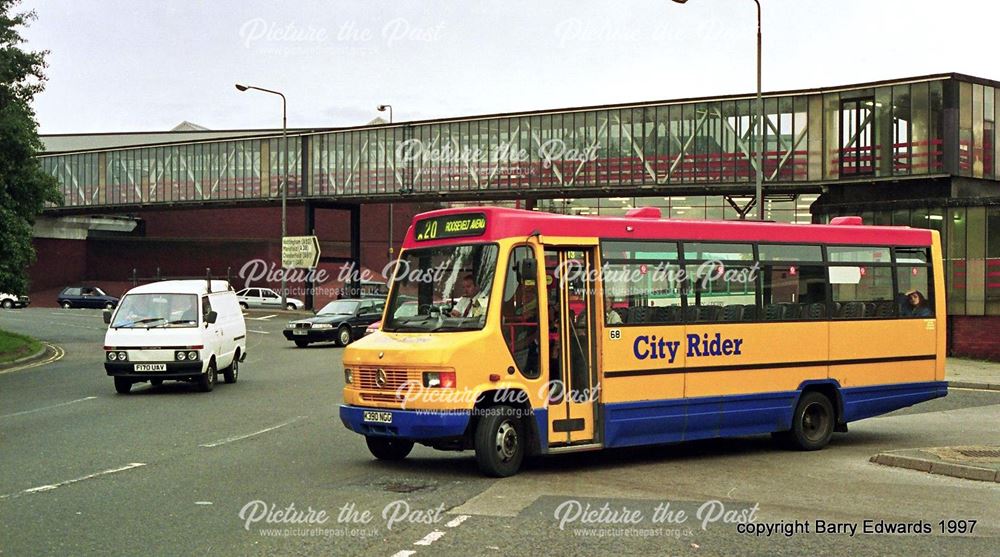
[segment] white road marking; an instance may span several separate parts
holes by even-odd
[[[468,519],[470,515],[460,515],[445,524],[449,528],[454,528],[458,526]]]
[[[202,505],[206,506],[213,505],[213,502],[209,501],[197,501],[196,500],[195,505]]]
[[[259,334],[272,334],[269,332],[257,330],[253,330],[249,329],[246,331]]]
[[[61,407],[80,402],[96,399],[98,397],[92,396],[74,400],[45,407],[29,410],[4,415],[0,416],[0,419],[29,414],[42,411]]]
[[[209,448],[215,447],[229,443],[245,439],[252,437],[281,428],[306,418],[306,416],[299,416],[295,418],[268,428],[244,435],[234,436],[206,444],[199,445],[200,447]]]
[[[52,321],[51,324],[57,325],[65,327],[72,327],[85,329],[92,330],[105,330],[105,327],[101,327],[76,324],[77,323],[66,323],[62,322]]]
[[[392,555],[391,557],[408,557],[413,555],[417,552],[416,551],[410,550],[402,550]]]
[[[260,320],[262,321],[270,319],[277,316],[277,314],[271,314],[273,315],[269,315],[258,317],[252,317],[246,319],[256,320]]]
[[[53,490],[65,486],[106,475],[141,467],[147,465],[144,463],[132,463],[116,468],[110,469],[69,480],[52,484],[40,486],[24,490],[18,493],[0,496],[0,498],[15,497],[20,495],[40,493]]]
[[[445,535],[445,531],[435,530],[430,533],[420,540],[414,543],[413,545],[428,546],[439,539]]]

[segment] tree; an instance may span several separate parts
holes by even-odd
[[[23,294],[27,292],[27,269],[34,262],[35,254],[32,242],[32,233],[35,217],[40,214],[46,202],[61,203],[57,180],[43,170],[36,156],[43,148],[37,133],[37,124],[31,104],[35,95],[43,90],[45,78],[43,71],[46,66],[44,58],[47,53],[26,51],[21,48],[24,41],[18,30],[35,18],[34,12],[12,13],[18,0],[0,0],[0,292]]]

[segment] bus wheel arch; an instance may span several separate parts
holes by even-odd
[[[843,408],[839,390],[831,383],[819,383],[805,386],[796,401],[792,416],[791,429],[777,433],[773,436],[786,447],[809,451],[821,449],[828,444],[834,431],[842,427]]]

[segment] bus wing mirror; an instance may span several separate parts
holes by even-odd
[[[535,280],[537,273],[537,264],[535,258],[527,258],[519,261],[517,270],[519,282],[523,283],[527,280]]]

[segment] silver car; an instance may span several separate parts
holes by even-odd
[[[280,294],[269,288],[252,287],[242,289],[236,293],[240,307],[244,309],[256,308],[265,309],[281,309],[281,298]],[[303,309],[305,305],[303,301],[290,297],[286,297],[285,309],[292,310],[298,310]]]

